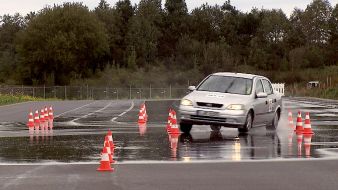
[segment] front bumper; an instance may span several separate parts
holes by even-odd
[[[179,108],[180,118],[180,123],[192,124],[203,125],[220,125],[226,127],[237,128],[241,128],[244,126],[246,119],[247,111],[245,110],[229,110],[211,109],[199,107],[187,106],[182,106],[182,104]],[[197,111],[207,111],[218,112],[217,116],[211,116],[199,115],[198,116]]]

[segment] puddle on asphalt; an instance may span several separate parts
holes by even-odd
[[[118,161],[182,161],[186,162],[199,160],[224,161],[230,161],[293,158],[324,158],[338,156],[338,123],[335,111],[322,109],[317,107],[310,110],[312,125],[315,135],[298,135],[285,125],[287,121],[287,111],[283,112],[282,118],[277,131],[273,132],[266,131],[264,127],[251,130],[248,134],[242,135],[238,134],[237,129],[222,128],[221,132],[211,132],[209,126],[194,126],[191,134],[173,135],[168,135],[163,124],[167,117],[167,107],[172,105],[171,101],[161,107],[155,103],[149,111],[149,117],[154,119],[149,124],[137,126],[131,123],[137,115],[137,108],[132,112],[122,117],[117,121],[122,123],[121,125],[110,121],[119,113],[114,110],[106,110],[100,113],[100,118],[96,113],[75,121],[71,125],[67,123],[83,115],[79,112],[69,114],[57,119],[52,130],[28,131],[24,123],[0,123],[0,163],[30,163],[53,162],[99,162],[105,135],[108,129],[112,129],[115,146],[114,159]],[[286,102],[286,110],[291,109],[295,118],[298,109],[304,110],[300,107],[293,109],[290,102]],[[82,113],[88,112],[87,107]],[[306,111],[310,107],[304,106]]]

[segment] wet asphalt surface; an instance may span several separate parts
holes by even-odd
[[[178,100],[154,101],[145,101],[149,118],[146,126],[137,125],[138,111],[143,100],[97,101],[39,102],[32,102],[10,106],[0,107],[0,163],[53,163],[57,162],[66,163],[97,163],[100,159],[100,155],[103,145],[104,136],[109,129],[113,131],[113,136],[116,147],[114,156],[116,161],[128,163],[156,161],[180,161],[184,162],[199,161],[217,162],[221,161],[266,160],[322,158],[336,158],[338,154],[338,102],[327,102],[317,99],[285,98],[283,102],[283,111],[277,132],[266,131],[265,127],[254,128],[247,134],[239,134],[236,129],[222,128],[220,132],[212,132],[208,126],[194,126],[190,134],[183,134],[176,138],[170,138],[165,131],[169,107],[177,110]],[[53,130],[35,131],[29,131],[22,120],[30,109],[37,109],[45,104],[54,106],[55,116]],[[301,141],[297,141],[297,135],[287,126],[287,110],[292,111],[295,124],[298,110],[302,111],[304,119],[305,112],[310,112],[312,128],[316,135],[302,137]],[[312,143],[305,145],[304,141]]]
[[[26,190],[45,189],[55,190],[74,189],[88,190],[97,189],[130,189],[155,190],[162,189],[167,190],[178,189],[244,189],[276,190],[295,189],[299,190],[318,189],[337,189],[338,165],[338,102],[304,98],[285,98],[283,105],[283,114],[276,132],[267,131],[264,127],[254,128],[247,134],[238,134],[236,129],[222,128],[220,132],[211,132],[209,126],[194,126],[190,135],[183,134],[176,138],[168,136],[165,130],[169,107],[177,109],[178,100],[158,101],[145,101],[149,118],[147,126],[140,126],[136,123],[140,105],[143,100],[104,101],[30,102],[16,105],[0,107],[0,189]],[[29,131],[25,125],[28,111],[40,108],[46,104],[53,105],[56,117],[52,130]],[[293,111],[294,121],[298,110],[304,112],[309,111],[311,115],[312,127],[315,133],[313,136],[303,136],[301,140],[297,141],[297,135],[287,126],[287,110]],[[104,138],[109,128],[113,133],[114,142],[116,146],[114,158],[118,162],[112,166],[115,172],[97,172]]]

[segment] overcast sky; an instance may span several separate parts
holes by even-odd
[[[32,11],[37,11],[41,9],[46,5],[61,4],[64,2],[82,2],[91,9],[97,6],[100,0],[0,0],[0,15],[7,14],[13,14],[17,12],[21,14],[26,14]],[[252,7],[263,8],[268,9],[277,8],[281,8],[288,16],[295,7],[305,9],[306,7],[313,0],[231,0],[231,4],[235,6],[238,9],[244,12],[250,11]],[[186,0],[189,11],[201,5],[206,2],[210,5],[218,4],[221,5],[227,0]],[[338,0],[329,0],[329,1],[333,7],[338,3]],[[119,0],[107,0],[109,4],[113,5]],[[132,4],[137,4],[140,0],[131,0]],[[161,0],[163,4],[166,0]]]

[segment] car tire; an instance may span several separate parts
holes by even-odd
[[[278,112],[275,112],[273,119],[270,124],[269,123],[266,127],[267,130],[275,130],[277,129],[280,116],[279,116]]]
[[[238,132],[241,133],[247,133],[252,127],[253,119],[252,112],[249,112],[246,118],[246,121],[242,128],[238,128]]]
[[[180,123],[180,129],[182,132],[187,134],[190,133],[190,132],[192,128],[192,124]]]
[[[220,125],[210,125],[211,130],[214,131],[220,131],[221,127]]]

